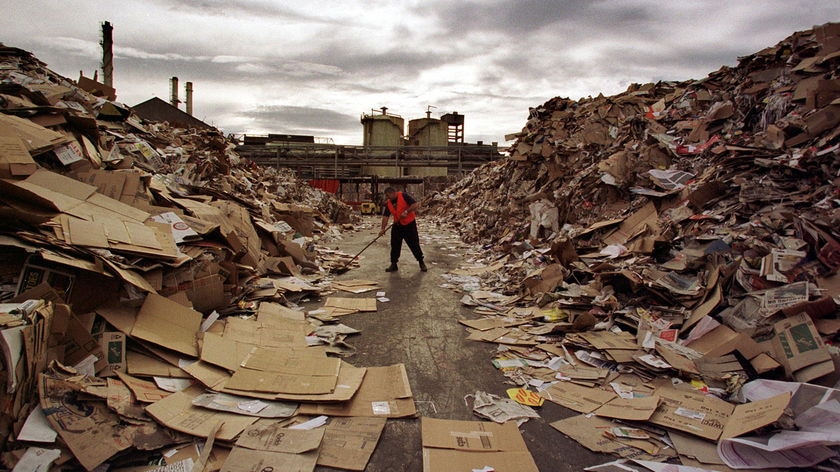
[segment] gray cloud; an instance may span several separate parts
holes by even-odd
[[[260,106],[253,109],[242,111],[238,115],[253,120],[254,126],[281,131],[293,134],[309,134],[306,130],[321,132],[341,131],[342,132],[360,130],[359,116],[351,116],[338,113],[332,110],[292,106]]]
[[[698,79],[803,29],[840,17],[840,4],[835,0],[770,0],[667,2],[648,0],[486,0],[409,2],[337,0],[298,1],[250,0],[150,0],[142,3],[125,0],[92,0],[74,3],[71,13],[66,5],[46,0],[20,2],[0,19],[5,44],[29,50],[55,71],[74,79],[82,69],[88,77],[100,66],[100,23],[108,19],[115,27],[115,82],[120,100],[131,105],[155,96],[168,97],[170,76],[194,83],[196,115],[232,133],[257,129],[319,135],[334,134],[337,141],[360,141],[359,114],[384,105],[407,118],[420,117],[430,104],[437,112],[458,111],[468,116],[467,139],[497,140],[522,128],[528,109],[556,96],[573,98],[622,92],[632,82]]]

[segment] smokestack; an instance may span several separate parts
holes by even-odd
[[[180,101],[178,97],[178,77],[174,76],[171,79],[171,92],[170,103],[173,107],[178,108]]]
[[[112,38],[113,26],[107,21],[102,24],[102,31],[103,39],[101,44],[103,49],[102,69],[103,71],[103,84],[113,88],[113,36]]]
[[[186,113],[192,116],[193,114],[193,86],[192,82],[187,81],[185,86],[186,92]]]

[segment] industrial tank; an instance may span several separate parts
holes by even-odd
[[[390,114],[387,113],[387,107],[382,107],[378,113],[363,114],[360,121],[363,125],[363,146],[390,146],[394,147],[403,145],[404,119],[398,115]]]
[[[425,118],[410,120],[408,127],[408,146],[415,146],[430,147],[437,146],[447,146],[448,142],[448,124],[442,120],[436,119],[430,117],[431,113],[427,111]]]

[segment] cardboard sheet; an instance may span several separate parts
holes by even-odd
[[[581,413],[590,413],[594,411],[617,397],[616,393],[596,388],[591,388],[582,386],[569,382],[557,382],[547,389],[539,392],[539,395],[550,401]]]
[[[340,365],[340,359],[328,357],[322,354],[314,354],[309,350],[271,349],[258,347],[253,349],[242,365],[234,372],[227,384],[228,388],[239,390],[276,393],[305,394],[323,394],[333,392],[336,386]]]
[[[295,415],[298,407],[298,403],[274,401],[263,399],[257,399],[235,395],[215,392],[206,392],[193,399],[193,405],[209,409],[265,418],[287,418]]]
[[[210,410],[193,405],[192,401],[203,393],[203,388],[194,386],[187,389],[177,392],[146,407],[146,412],[156,420],[168,428],[195,436],[207,438],[217,423],[223,422],[216,435],[216,439],[227,441],[232,441],[247,427],[257,421],[257,417]]]
[[[300,410],[301,414],[337,416],[378,417],[394,418],[414,416],[416,411],[404,364],[397,364],[392,366],[376,367],[368,367],[361,385],[356,394],[347,402],[336,404],[317,403],[309,404],[302,404]]]
[[[490,422],[450,420],[430,418],[421,418],[421,434],[423,450],[423,464],[425,472],[448,472],[458,470],[480,470],[488,466],[500,471],[513,472],[538,472],[538,469],[515,423],[511,422],[500,424]]]
[[[659,403],[659,397],[655,395],[646,397],[632,398],[627,399],[623,398],[616,398],[595,410],[594,413],[599,416],[635,421],[647,421],[656,409]]]
[[[286,471],[307,472],[315,470],[318,455],[317,451],[301,454],[294,454],[279,452],[253,450],[236,446],[231,451],[221,468],[221,472],[243,472],[266,471]]]
[[[119,426],[120,421],[117,415],[106,407],[103,402],[80,403],[75,400],[77,392],[67,383],[42,375],[38,382],[38,391],[41,405],[51,426],[56,430],[73,454],[86,469],[92,470],[117,453],[129,447],[132,443],[125,435],[126,429]],[[88,407],[84,414],[79,414],[78,408],[84,405]]]
[[[365,470],[368,462],[376,447],[387,420],[386,418],[374,417],[338,417],[332,419],[327,426],[321,446],[317,464],[321,466],[338,468],[346,470],[361,471]]]
[[[200,359],[204,361],[228,370],[232,372],[238,369],[255,345],[228,339],[215,333],[207,332],[202,335]]]
[[[306,348],[305,336],[310,328],[308,323],[282,317],[267,317],[262,321],[229,317],[226,321],[224,333],[224,339],[269,348]]]
[[[807,382],[834,372],[834,365],[830,354],[810,317],[803,313],[778,322],[774,326],[774,332],[773,345],[775,349],[776,359],[780,361],[784,368],[787,375],[800,382]]]
[[[334,297],[328,297],[324,304],[324,307],[333,307],[346,310],[365,312],[373,312],[377,311],[376,298],[356,298]]]
[[[267,422],[261,421],[246,428],[236,441],[234,445],[254,450],[278,452],[293,454],[299,454],[319,449],[324,436],[325,428],[319,428],[307,430],[303,429],[293,429],[282,427],[277,422]]]
[[[276,395],[277,399],[311,402],[324,402],[328,403],[341,402],[345,402],[351,399],[358,392],[362,385],[368,369],[356,367],[346,362],[342,361],[335,390],[331,393],[323,394],[315,394],[301,395],[282,393]]]
[[[650,418],[651,423],[671,428],[712,440],[723,439],[740,435],[771,423],[779,419],[790,401],[790,394],[786,393],[764,400],[737,405],[693,391],[685,391],[667,387],[656,390],[661,399],[660,406]]]
[[[137,315],[136,321],[130,334],[135,337],[192,357],[199,357],[196,338],[202,319],[202,314],[173,301],[154,293],[149,293]]]
[[[619,425],[606,418],[583,414],[550,423],[552,427],[579,443],[591,451],[614,454],[631,459],[653,459],[657,457],[649,454],[642,449],[604,436],[604,431]]]

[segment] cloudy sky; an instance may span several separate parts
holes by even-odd
[[[182,100],[186,81],[194,82],[194,115],[228,133],[264,133],[303,134],[332,139],[337,144],[362,144],[361,115],[385,106],[408,121],[432,112],[432,117],[455,111],[465,115],[465,140],[505,143],[504,136],[522,130],[530,108],[557,96],[573,98],[621,93],[631,83],[702,78],[724,65],[735,66],[739,58],[773,45],[795,32],[840,19],[840,0],[685,0],[179,0],[0,0],[0,42],[32,52],[57,73],[77,80],[80,71],[90,78],[101,65],[101,24],[107,20],[114,26],[114,81],[119,101],[132,106],[155,96],[169,101],[170,77],[178,76]]]

